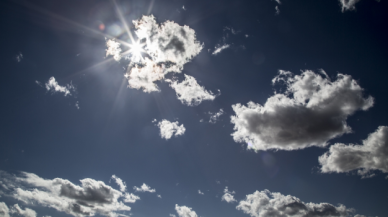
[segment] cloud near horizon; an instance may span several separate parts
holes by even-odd
[[[374,100],[372,96],[364,97],[364,91],[354,79],[350,75],[338,74],[336,81],[332,81],[327,76],[325,72],[321,71],[324,77],[310,70],[303,71],[301,75],[294,75],[290,72],[280,70],[278,75],[273,79],[272,83],[284,82],[287,90],[283,93],[276,93],[267,100],[264,106],[250,101],[246,106],[239,104],[231,105],[236,115],[231,117],[231,121],[234,125],[233,139],[237,142],[246,143],[248,149],[259,150],[267,150],[271,149],[280,150],[296,150],[314,146],[322,147],[326,146],[329,140],[351,132],[351,127],[347,125],[346,121],[349,116],[360,110],[367,110],[374,105]]]
[[[346,173],[357,170],[357,174],[365,178],[373,177],[375,174],[371,171],[377,170],[388,174],[388,126],[380,126],[376,131],[370,134],[362,143],[362,145],[356,145],[352,144],[346,145],[342,143],[337,143],[331,146],[330,147],[328,152],[319,157],[319,162],[321,166],[321,173]]]

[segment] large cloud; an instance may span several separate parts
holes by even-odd
[[[177,136],[182,135],[185,133],[186,129],[182,123],[179,127],[179,123],[177,121],[175,122],[171,122],[167,120],[163,119],[165,120],[160,121],[157,126],[160,128],[160,135],[161,137],[166,139],[166,140],[170,139],[173,135]]]
[[[198,217],[198,216],[195,211],[192,210],[192,208],[185,206],[180,206],[176,204],[175,207],[176,212],[177,212],[179,217]]]
[[[176,91],[177,97],[182,103],[187,105],[190,106],[194,106],[198,105],[204,100],[214,100],[216,96],[210,91],[205,90],[205,88],[199,85],[194,77],[187,75],[185,75],[185,80],[180,83],[176,81],[171,81],[171,82],[170,86]]]
[[[24,172],[19,175],[11,175],[0,170],[0,175],[2,183],[1,186],[7,192],[6,195],[12,197],[29,205],[39,205],[56,209],[57,211],[64,212],[71,215],[79,217],[84,216],[93,216],[96,214],[112,217],[119,216],[127,216],[117,212],[124,211],[129,211],[131,208],[125,205],[121,200],[124,195],[119,191],[112,188],[101,181],[98,181],[88,178],[80,180],[81,185],[76,185],[68,180],[59,178],[51,179],[44,179],[34,174]],[[23,210],[15,208],[15,210]]]
[[[366,140],[364,140],[362,145],[352,145],[354,144],[346,145],[341,143],[337,143],[331,146],[328,152],[318,158],[321,165],[321,171],[324,173],[329,173],[333,172],[340,173],[344,173],[357,170],[358,174],[364,177],[370,177],[374,175],[371,171],[375,170],[379,170],[385,173],[388,173],[388,126],[380,126],[375,132],[370,134]]]
[[[286,85],[286,91],[283,93],[276,93],[268,99],[264,106],[250,101],[247,106],[239,104],[231,105],[237,115],[231,117],[231,121],[234,125],[235,132],[232,135],[236,142],[243,142],[247,143],[249,149],[260,150],[276,149],[283,150],[292,150],[301,149],[312,146],[317,146],[322,147],[327,145],[327,141],[352,131],[346,122],[347,118],[358,110],[366,110],[373,106],[374,101],[372,97],[363,97],[363,90],[359,85],[350,75],[338,74],[336,81],[331,81],[323,71],[320,72],[326,77],[308,70],[299,75],[293,76],[291,72],[280,71],[279,75],[273,79],[273,83],[283,81]]]
[[[280,193],[272,193],[267,190],[262,191],[257,191],[252,194],[247,195],[245,200],[241,200],[236,208],[253,217],[270,217],[274,216],[281,217],[350,217],[354,210],[346,208],[345,206],[340,204],[337,206],[327,203],[321,203],[317,204],[313,203],[306,203],[295,197],[289,195],[285,196]]]

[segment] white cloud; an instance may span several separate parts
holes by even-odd
[[[177,216],[173,214],[169,214],[170,217],[175,217]]]
[[[9,213],[9,209],[7,205],[3,202],[0,202],[0,216],[6,217],[10,217]]]
[[[21,61],[23,58],[23,54],[22,53],[18,53],[20,54],[16,55],[16,58],[17,62],[21,62]]]
[[[219,117],[224,114],[224,113],[223,109],[220,109],[220,111],[211,116],[209,122],[214,124],[215,123],[217,122]],[[213,114],[211,113],[209,112],[209,114]]]
[[[180,206],[176,204],[175,207],[176,212],[177,212],[179,217],[198,217],[198,216],[195,211],[190,210],[192,209],[192,208],[185,206]]]
[[[225,202],[229,203],[238,202],[234,199],[234,195],[232,195],[236,193],[234,191],[230,192],[228,189],[228,187],[225,187],[224,191],[224,195],[221,197],[221,201],[227,201]]]
[[[138,200],[140,200],[140,197],[136,195],[132,194],[134,193],[128,194],[130,193],[125,193],[124,198],[124,202],[129,203],[134,203]]]
[[[205,90],[205,88],[199,85],[194,77],[187,75],[185,75],[185,80],[180,83],[176,81],[172,81],[170,85],[176,92],[177,96],[177,97],[182,103],[187,105],[190,106],[194,106],[198,105],[204,100],[214,100],[216,96],[210,91]]]
[[[121,59],[121,51],[122,51],[120,47],[120,43],[115,41],[116,40],[109,39],[106,43],[107,48],[106,51],[106,56],[112,55],[115,60],[118,61]]]
[[[274,0],[279,4],[281,4],[281,1],[279,0]]]
[[[198,194],[203,195],[204,195],[203,191],[202,193],[201,190],[198,190]]]
[[[278,6],[275,6],[275,10],[276,10],[275,14],[278,15],[280,14],[280,10]]]
[[[71,95],[70,91],[73,90],[75,90],[75,88],[71,83],[66,85],[67,86],[60,86],[54,77],[50,77],[50,78],[46,84],[45,85],[47,91],[50,91],[54,93],[56,92],[60,92],[64,93],[65,96],[70,95]],[[36,81],[38,85],[39,85],[39,82]]]
[[[304,203],[299,199],[293,196],[288,195],[286,196],[279,193],[272,193],[267,190],[262,191],[257,191],[252,194],[247,195],[245,200],[241,200],[236,208],[253,217],[266,217],[271,216],[294,217],[306,216],[313,217],[331,216],[342,217],[349,217],[353,210],[354,209],[349,209],[339,203],[338,207],[328,203],[321,203],[317,204],[313,203]]]
[[[140,192],[148,192],[153,193],[157,191],[155,189],[151,189],[151,187],[144,183],[143,184],[140,188],[135,186],[133,188],[135,191]]]
[[[30,205],[40,205],[44,207],[49,207],[55,209],[60,212],[64,212],[71,215],[80,217],[90,215],[92,216],[96,214],[112,217],[123,215],[116,212],[120,211],[130,211],[131,208],[125,205],[119,200],[123,198],[122,193],[105,184],[104,182],[95,180],[88,178],[80,180],[81,185],[76,185],[68,180],[60,178],[51,179],[44,179],[34,174],[24,172],[19,175],[12,175],[2,171],[0,171],[0,175],[3,183],[2,187],[7,191],[6,195]],[[20,209],[21,212],[28,213],[33,213],[25,209],[24,211]],[[19,210],[16,206],[14,210]]]
[[[158,198],[162,198],[162,196],[161,195],[157,195]]]
[[[112,175],[111,179],[112,179],[117,183],[115,184],[119,185],[120,189],[121,192],[125,192],[126,190],[126,183],[121,179],[115,175]]]
[[[220,53],[222,51],[230,47],[230,45],[228,44],[223,44],[225,45],[220,46],[222,45],[217,45],[215,48],[215,49],[212,54],[212,55],[216,55]]]
[[[78,109],[80,109],[79,102],[78,100],[75,104],[75,107]]]
[[[171,122],[167,120],[163,119],[165,120],[160,121],[157,126],[160,128],[160,133],[161,137],[166,139],[166,140],[170,139],[174,134],[175,138],[177,136],[182,135],[185,133],[186,129],[182,123],[179,127],[177,120],[176,122]]]
[[[375,132],[370,134],[366,140],[364,140],[362,145],[356,145],[352,144],[346,145],[341,143],[337,143],[331,146],[328,152],[319,157],[319,162],[321,166],[321,172],[326,173],[336,172],[337,173],[344,173],[357,170],[357,173],[365,178],[374,176],[374,174],[370,172],[374,170],[379,170],[384,173],[388,173],[388,126],[380,126]]]
[[[232,135],[236,142],[243,142],[248,144],[247,148],[257,150],[279,149],[280,150],[295,150],[313,146],[323,147],[327,145],[327,141],[352,131],[346,122],[347,118],[358,110],[366,110],[373,106],[374,101],[373,97],[368,97],[364,98],[362,89],[354,79],[349,75],[338,74],[337,80],[332,82],[328,77],[324,77],[309,70],[305,71],[300,75],[293,76],[291,72],[286,72],[281,70],[278,76],[273,79],[273,83],[283,81],[287,87],[285,93],[276,93],[268,99],[264,106],[250,101],[247,106],[239,104],[231,105],[237,115],[231,117],[231,121],[234,125],[235,132]],[[326,76],[324,72],[320,72]]]
[[[342,12],[343,12],[347,10],[355,10],[355,4],[359,2],[361,0],[339,0],[340,3],[342,8]]]
[[[11,207],[10,212],[10,213],[14,214],[18,214],[19,216],[30,217],[36,217],[37,215],[37,214],[34,210],[27,208],[24,209],[24,210],[17,204],[15,204],[15,205]]]

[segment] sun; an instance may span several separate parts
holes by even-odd
[[[143,46],[146,44],[143,44],[138,41],[134,41],[133,43],[128,46],[130,46],[129,53],[130,53],[132,57],[131,56],[131,61],[136,62],[143,60],[142,53],[146,51],[143,48]]]

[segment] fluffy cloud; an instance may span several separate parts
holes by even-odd
[[[106,50],[106,56],[112,55],[115,60],[118,61],[121,59],[121,51],[122,51],[120,47],[120,43],[110,39],[106,42],[107,49]]]
[[[49,91],[50,91],[54,93],[56,92],[60,92],[64,93],[65,96],[70,95],[71,95],[70,91],[73,90],[75,90],[75,88],[71,83],[66,85],[67,86],[60,86],[57,81],[56,81],[54,77],[50,77],[50,78],[46,84],[45,82],[45,86],[48,92]]]
[[[215,50],[213,51],[212,55],[216,55],[220,53],[222,51],[230,47],[230,46],[229,44],[225,44],[221,46],[222,45],[219,45],[215,46]]]
[[[339,0],[340,4],[342,8],[342,12],[346,11],[347,10],[355,10],[355,4],[359,2],[361,0]]]
[[[209,122],[214,124],[215,123],[217,122],[219,117],[224,114],[224,113],[223,109],[220,109],[220,111],[216,113],[211,116]],[[213,114],[211,113],[209,112],[209,114]]]
[[[279,193],[272,193],[267,190],[262,191],[257,191],[252,194],[247,195],[245,200],[241,200],[236,208],[253,217],[267,217],[271,216],[294,217],[300,217],[304,216],[313,217],[334,216],[339,217],[349,217],[353,211],[353,209],[349,209],[342,205],[335,206],[328,203],[321,203],[317,204],[313,203],[304,203],[299,199],[293,196],[288,195],[286,196]]]
[[[358,110],[366,110],[373,106],[374,100],[371,96],[365,98],[363,95],[364,91],[359,85],[350,75],[338,74],[336,81],[331,81],[323,71],[320,72],[326,77],[323,77],[319,74],[307,70],[300,75],[293,76],[291,72],[280,71],[279,75],[273,79],[273,83],[283,81],[286,85],[286,91],[283,93],[276,93],[268,99],[264,106],[250,101],[247,106],[239,104],[231,105],[237,115],[231,117],[231,121],[234,125],[235,132],[232,135],[236,142],[243,142],[247,143],[249,149],[260,150],[276,149],[283,150],[292,150],[301,149],[312,146],[316,146],[323,147],[327,145],[327,141],[352,131],[346,122],[347,118]]]
[[[190,210],[193,209],[186,206],[180,206],[176,204],[175,207],[176,212],[177,212],[179,217],[197,217],[199,216],[195,213],[197,212]]]
[[[227,201],[225,202],[229,203],[238,202],[234,199],[234,195],[232,195],[236,193],[233,190],[232,192],[228,191],[228,187],[225,187],[224,192],[224,194],[221,199],[223,201]]]
[[[9,214],[9,209],[7,205],[3,202],[0,202],[0,216],[6,217],[10,217]]]
[[[71,215],[79,217],[84,216],[93,216],[97,214],[112,217],[124,215],[116,212],[129,211],[131,208],[123,204],[119,199],[123,198],[123,193],[107,185],[103,181],[98,181],[88,178],[80,180],[81,185],[76,185],[68,180],[60,178],[51,179],[44,179],[34,174],[24,172],[19,175],[11,175],[0,170],[0,177],[2,177],[2,188],[7,192],[6,195],[30,205],[34,204],[55,209],[60,212],[64,212]],[[19,209],[18,206],[13,208],[15,211],[23,213],[32,213],[32,211]]]
[[[176,91],[177,97],[182,103],[187,105],[190,106],[194,106],[198,105],[204,100],[214,100],[216,96],[210,91],[205,90],[205,88],[199,85],[194,77],[187,75],[185,75],[185,80],[180,83],[176,81],[171,81],[171,82],[170,86]]]
[[[155,189],[151,189],[151,187],[144,183],[143,184],[140,188],[135,186],[133,187],[135,191],[140,192],[148,192],[153,193],[157,191]]]
[[[134,193],[128,194],[130,193],[125,193],[124,198],[124,202],[129,203],[134,203],[138,200],[140,200],[140,197],[136,195],[132,194]]]
[[[370,177],[374,175],[371,171],[375,170],[379,170],[385,173],[388,173],[388,126],[380,126],[375,132],[370,134],[366,140],[364,140],[362,145],[352,145],[354,144],[347,145],[340,143],[335,144],[331,146],[328,152],[319,157],[319,162],[321,165],[321,172],[326,173],[336,172],[337,173],[344,173],[356,170],[358,174],[364,177]]]
[[[37,215],[37,214],[34,210],[27,208],[24,209],[24,210],[17,204],[15,204],[15,205],[11,207],[10,212],[10,213],[14,214],[18,214],[19,216],[30,217],[36,217]]]
[[[124,181],[115,175],[112,175],[111,179],[112,179],[117,183],[115,184],[119,185],[120,189],[120,191],[125,192],[126,190],[126,185]]]
[[[177,136],[182,135],[185,133],[186,129],[182,123],[179,127],[177,120],[176,122],[171,122],[167,120],[163,119],[165,120],[160,121],[157,126],[160,128],[160,133],[161,137],[166,139],[166,140],[170,139],[173,135]]]

